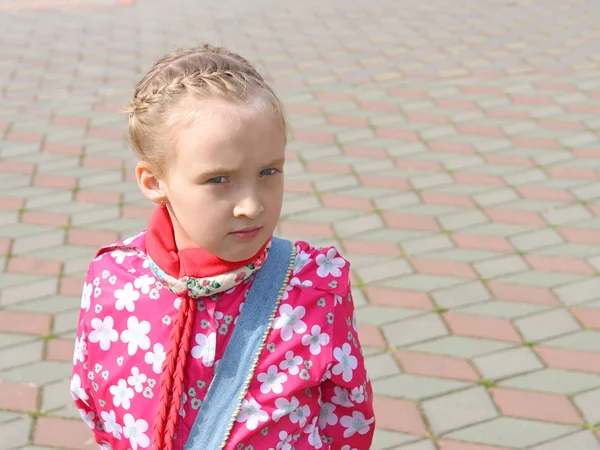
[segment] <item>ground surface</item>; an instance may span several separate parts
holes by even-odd
[[[152,210],[132,181],[133,160],[124,143],[124,117],[119,114],[136,79],[163,51],[207,41],[223,42],[251,59],[270,77],[287,106],[293,130],[287,168],[286,203],[279,234],[337,245],[353,263],[358,319],[377,398],[378,428],[373,449],[448,450],[598,450],[600,446],[594,426],[600,422],[600,259],[600,3],[592,1],[492,0],[371,1],[163,0],[1,0],[0,5],[0,256],[0,449],[92,448],[88,431],[69,402],[68,381],[82,278],[93,251],[100,245],[139,231]]]

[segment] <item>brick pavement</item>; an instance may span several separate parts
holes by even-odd
[[[94,248],[142,229],[151,209],[134,184],[130,168],[135,164],[123,141],[125,121],[118,113],[139,74],[163,51],[207,40],[223,42],[252,59],[270,77],[287,106],[293,130],[287,167],[286,202],[279,234],[337,245],[353,263],[358,319],[377,398],[378,428],[373,449],[448,450],[598,450],[600,415],[600,56],[600,4],[590,1],[496,0],[432,0],[421,4],[407,0],[278,2],[274,0],[223,0],[216,4],[202,0],[62,0],[0,0],[0,157],[0,449],[92,449],[89,432],[70,403],[68,379],[83,276]]]

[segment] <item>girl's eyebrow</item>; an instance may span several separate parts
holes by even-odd
[[[223,166],[213,166],[201,172],[197,175],[197,178],[204,178],[217,176],[235,173],[240,171],[240,168],[235,168]],[[268,163],[263,165],[265,167],[277,166],[285,164],[285,157],[280,157],[282,158],[277,158]]]

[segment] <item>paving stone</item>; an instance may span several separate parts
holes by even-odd
[[[514,236],[510,238],[511,242],[520,250],[525,251],[529,251],[541,248],[542,247],[548,247],[560,244],[564,242],[561,236],[553,229],[542,229],[544,230],[534,231],[530,233],[525,233],[521,235]]]
[[[464,390],[445,395],[432,400],[423,401],[422,405],[423,409],[429,421],[431,427],[436,434],[440,434],[461,428],[497,417],[498,413],[495,408],[493,402],[484,387],[477,386]]]
[[[376,429],[373,441],[371,446],[371,450],[385,450],[393,448],[398,445],[413,441],[415,440],[415,437],[409,434],[404,433],[400,433],[382,429]]]
[[[72,366],[72,362],[64,362],[42,361],[40,356],[36,358],[37,362],[25,365],[18,365],[13,363],[14,367],[0,372],[0,379],[10,382],[31,383],[41,385],[56,381],[63,380],[70,377]]]
[[[566,425],[561,425],[529,420],[504,417],[500,417],[493,420],[479,424],[448,434],[448,438],[489,445],[506,446],[517,448],[526,448],[551,439],[555,439],[576,431],[577,427]]]
[[[600,376],[579,372],[572,372],[554,369],[544,369],[539,371],[514,377],[500,382],[499,384],[506,387],[552,393],[563,394],[571,394],[585,391],[600,386]]]
[[[565,207],[553,209],[544,213],[544,216],[549,223],[553,225],[562,225],[567,223],[576,222],[591,218],[592,214],[582,205],[573,205]]]
[[[413,272],[413,270],[409,264],[405,260],[397,259],[398,260],[393,260],[380,264],[374,265],[370,267],[361,269],[358,270],[359,275],[365,283],[370,283],[376,281],[385,280],[391,278],[399,277]]]
[[[389,323],[396,322],[409,318],[426,314],[426,310],[395,307],[375,306],[369,306],[361,307],[360,311],[358,322],[361,323],[378,326]],[[354,299],[354,300],[356,304],[356,299]]]
[[[386,325],[382,327],[385,336],[388,342],[392,345],[400,347],[409,345],[447,335],[448,331],[442,319],[436,314],[430,314],[422,316],[406,319],[396,323]]]
[[[504,282],[510,284],[518,284],[548,288],[554,288],[557,286],[561,286],[555,289],[561,289],[563,285],[576,282],[585,278],[584,276],[573,274],[558,272],[553,272],[538,270],[529,270],[531,271],[519,273],[498,278],[498,281]]]
[[[21,447],[28,443],[30,430],[33,422],[31,417],[23,415],[8,422],[0,423],[0,436],[4,437],[0,443],[0,450],[7,450]]]
[[[375,395],[385,395],[419,401],[425,399],[435,397],[467,387],[471,384],[464,381],[452,380],[441,378],[420,376],[407,374],[401,374],[390,377],[375,380],[373,384]]]
[[[531,450],[556,450],[573,449],[600,450],[600,445],[597,439],[591,431],[580,431],[578,432],[531,448]]]
[[[408,255],[417,255],[423,253],[436,251],[444,249],[453,248],[454,244],[448,236],[442,235],[431,236],[403,241],[402,246],[405,251]]]
[[[467,306],[456,309],[456,312],[460,312],[472,315],[478,315],[511,319],[532,314],[533,313],[545,310],[549,306],[544,306],[524,303],[506,302],[498,300],[494,300],[494,301]]]
[[[600,282],[600,278],[591,278],[563,286],[557,287],[554,291],[561,301],[567,305],[577,304],[592,300],[599,297]]]
[[[473,358],[473,361],[485,379],[496,380],[535,371],[544,368],[544,365],[533,351],[526,347],[511,348],[513,349],[502,350],[498,352]]]
[[[447,309],[452,309],[463,306],[484,302],[490,300],[491,298],[490,294],[484,285],[479,281],[475,281],[436,291],[431,294],[435,302],[439,307]]]
[[[546,339],[577,331],[581,328],[572,315],[566,309],[555,309],[516,320],[515,325],[526,340],[536,342]]]
[[[487,261],[479,262],[474,264],[475,268],[480,275],[485,278],[493,278],[504,275],[528,271],[529,267],[521,257],[517,255],[510,255],[497,258]]]
[[[554,347],[585,351],[600,352],[600,343],[598,340],[600,337],[600,331],[594,330],[580,330],[582,331],[572,333],[567,335],[548,340],[544,342],[544,345]]]
[[[471,358],[480,355],[486,354],[508,348],[514,347],[515,343],[504,342],[495,340],[460,336],[448,336],[442,338],[409,346],[408,350],[434,354],[451,356],[463,358]]]
[[[405,445],[399,447],[395,447],[391,450],[436,450],[436,447],[433,441],[429,440],[425,440],[417,442],[416,442]]]
[[[365,361],[370,379],[375,380],[388,377],[400,373],[400,368],[390,353],[384,353],[365,358]]]

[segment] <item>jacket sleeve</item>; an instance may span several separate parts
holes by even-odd
[[[111,449],[109,435],[105,430],[104,422],[97,412],[93,396],[93,388],[87,375],[94,370],[89,359],[88,346],[89,324],[90,300],[93,287],[94,271],[92,262],[83,288],[81,308],[74,351],[72,375],[70,387],[70,391],[76,407],[81,417],[91,430],[91,434],[101,449]]]
[[[331,345],[331,360],[322,387],[322,406],[320,418],[320,426],[325,442],[331,443],[331,450],[370,450],[375,428],[372,388],[366,369],[357,331],[355,310],[351,294],[350,283],[347,277],[342,277],[347,281],[341,281],[339,293],[334,295],[333,326]]]

